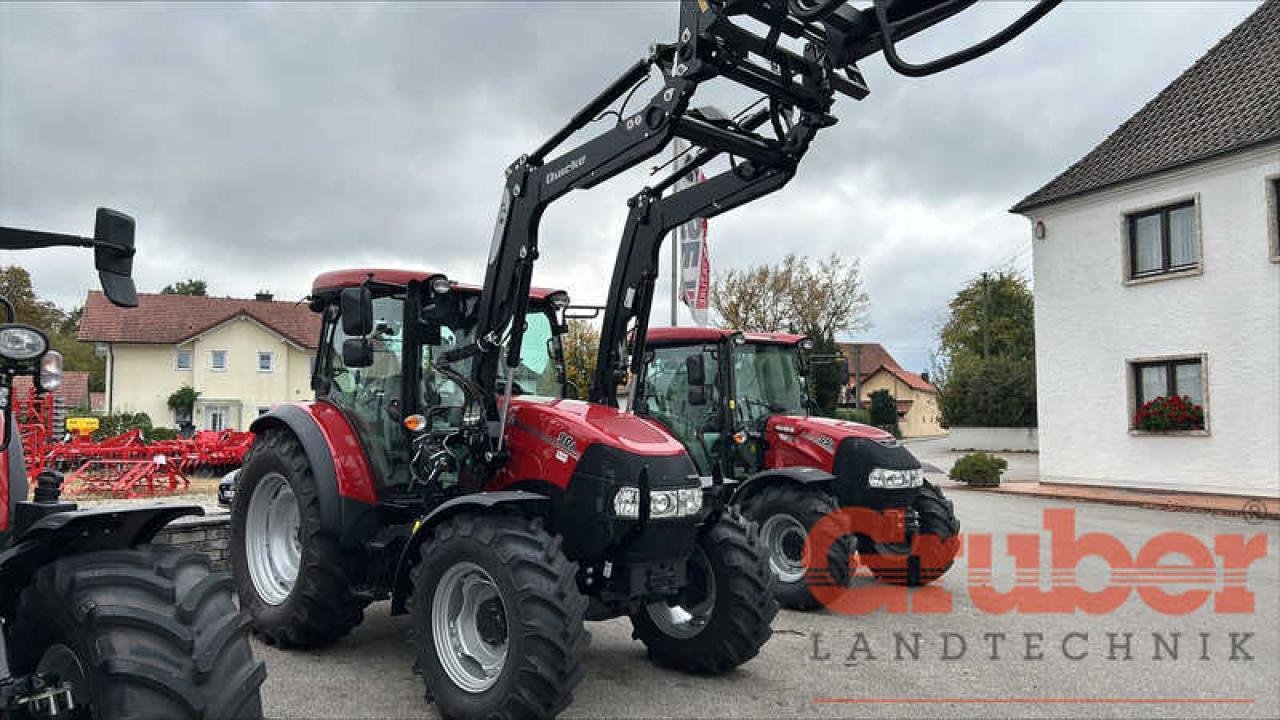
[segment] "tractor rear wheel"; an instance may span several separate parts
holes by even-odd
[[[245,621],[236,608],[228,576],[211,572],[208,556],[163,546],[141,546],[136,549],[87,553],[60,558],[40,568],[18,599],[15,622],[10,626],[11,665],[18,676],[36,672],[69,684],[75,707],[93,717],[234,718],[262,718],[259,688],[265,677],[265,666],[254,660]]]
[[[772,634],[771,623],[778,610],[771,588],[771,574],[754,525],[729,509],[702,534],[694,553],[687,562],[688,584],[673,601],[657,601],[632,614],[633,636],[646,644],[650,660],[660,665],[694,674],[718,674],[726,672],[752,659]]]
[[[570,704],[574,689],[583,676],[581,659],[590,638],[583,625],[588,602],[576,587],[577,566],[563,555],[560,538],[545,531],[540,520],[513,514],[462,514],[444,520],[431,530],[420,551],[421,560],[412,571],[413,587],[410,604],[417,661],[429,694],[444,717],[524,718],[554,716]]]
[[[876,562],[865,562],[879,580],[892,584],[914,587],[932,583],[949,570],[959,549],[959,522],[955,515],[953,505],[935,485],[925,482],[912,506],[918,517],[920,539],[926,541],[913,548],[905,543],[884,545],[864,536],[858,537],[858,550],[861,557],[907,555],[905,567],[878,567]]]
[[[815,584],[832,585],[841,589],[849,585],[851,574],[850,563],[854,556],[855,543],[851,536],[836,537],[828,549],[826,567],[806,568],[806,545],[814,525],[839,508],[837,501],[828,493],[819,488],[780,483],[773,483],[747,497],[742,504],[742,511],[746,517],[759,525],[761,538],[774,580],[774,595],[783,608],[795,610],[810,610],[818,608],[821,604],[812,591]]]
[[[334,643],[362,622],[366,601],[354,595],[351,578],[359,571],[359,556],[341,549],[336,539],[322,528],[316,481],[303,448],[291,431],[275,429],[260,433],[238,476],[231,517],[231,557],[236,587],[245,613],[251,618],[254,629],[269,643],[287,647],[316,647]]]

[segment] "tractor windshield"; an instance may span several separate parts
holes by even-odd
[[[801,415],[805,413],[805,402],[806,392],[800,369],[796,347],[771,344],[745,344],[737,347],[734,356],[734,367],[737,403],[748,427],[759,427],[769,415],[777,414]]]

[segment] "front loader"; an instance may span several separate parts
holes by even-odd
[[[62,359],[39,328],[19,323],[12,302],[0,297],[5,322],[0,327],[0,580],[0,718],[261,718],[259,688],[266,674],[263,664],[254,660],[245,623],[238,612],[226,575],[212,572],[208,556],[149,543],[160,529],[179,516],[204,514],[200,506],[148,504],[83,510],[61,498],[62,474],[48,469],[38,476],[32,499],[27,501],[28,477],[13,414],[15,375],[31,375],[37,392],[56,391],[62,380]],[[65,246],[93,247],[103,289],[111,303],[128,308],[138,304],[131,276],[135,221],[119,212],[99,208],[93,238],[0,227],[0,249],[15,250]]]

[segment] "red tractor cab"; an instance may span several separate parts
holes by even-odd
[[[767,591],[768,569],[744,520],[710,502],[683,445],[652,420],[582,401],[562,399],[566,292],[531,287],[523,318],[520,361],[500,378],[499,412],[505,431],[497,451],[488,442],[494,431],[468,385],[471,359],[456,354],[473,342],[481,290],[430,272],[364,269],[325,273],[314,281],[310,307],[324,318],[312,379],[315,400],[277,406],[254,422],[255,444],[238,475],[232,510],[232,564],[242,607],[261,636],[282,646],[318,646],[334,642],[360,623],[367,603],[390,598],[392,614],[412,613],[421,671],[430,693],[446,716],[549,714],[569,702],[587,637],[582,622],[628,615],[654,661],[691,672],[723,672],[752,658],[767,638],[777,605]]]
[[[720,477],[738,485],[733,498],[746,515],[760,523],[780,603],[801,610],[818,604],[805,582],[804,543],[815,522],[840,507],[859,507],[900,516],[903,536],[895,542],[880,542],[863,533],[835,544],[829,569],[836,582],[848,582],[850,550],[865,556],[905,556],[906,563],[867,562],[886,581],[915,585],[934,581],[949,568],[954,557],[959,526],[951,504],[936,487],[927,482],[920,462],[888,432],[873,426],[813,415],[805,382],[813,343],[805,336],[783,333],[747,333],[715,328],[653,328],[648,331],[642,372],[635,388],[634,411],[662,423],[688,447],[702,475]],[[927,535],[938,541],[912,551],[914,538]]]

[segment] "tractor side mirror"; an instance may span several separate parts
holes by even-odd
[[[135,222],[133,218],[120,212],[105,208],[97,208],[94,241],[95,264],[104,293],[112,304],[122,307],[137,307],[136,286],[131,276],[135,244]]]
[[[373,317],[372,296],[370,290],[364,286],[343,289],[340,295],[340,307],[344,334],[350,337],[364,337],[372,333],[374,324]],[[346,351],[344,346],[344,357]]]
[[[690,387],[703,387],[706,383],[706,372],[704,356],[700,353],[686,357],[685,362],[688,380]]]
[[[355,337],[344,340],[342,351],[343,364],[349,368],[357,368],[368,367],[373,364],[373,350],[372,343],[367,337]]]

